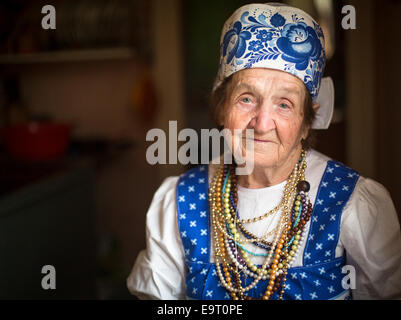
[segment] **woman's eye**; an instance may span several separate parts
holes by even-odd
[[[250,98],[249,97],[245,97],[241,99],[241,103],[242,102],[247,104],[252,102]]]
[[[285,109],[289,109],[289,106],[287,104],[283,103],[282,102],[279,106],[280,108]]]

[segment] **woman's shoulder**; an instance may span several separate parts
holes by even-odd
[[[189,184],[201,184],[206,183],[211,180],[215,172],[218,168],[219,166],[218,164],[214,164],[211,162],[207,164],[201,164],[187,170],[180,175],[177,180],[178,186],[183,186]]]
[[[151,207],[157,205],[162,207],[168,207],[171,203],[175,203],[176,192],[176,188],[178,180],[179,180],[179,176],[169,176],[163,180],[161,184],[156,191],[153,196]]]
[[[379,182],[367,177],[360,176],[356,185],[355,190],[354,201],[363,203],[367,205],[376,207],[385,204],[392,203],[391,195],[390,194],[386,187]]]
[[[334,173],[337,175],[344,175],[348,178],[356,178],[360,176],[360,175],[357,171],[343,163],[330,157],[319,152],[313,149],[309,149],[307,156],[307,164],[311,171],[319,171],[322,175],[326,172],[330,173]]]
[[[155,196],[164,195],[168,192],[175,189],[177,183],[180,177],[178,176],[169,176],[164,179],[161,184],[157,190],[155,194]]]
[[[307,153],[307,158],[311,159],[309,160],[315,162],[327,163],[327,161],[333,160],[332,158],[314,149],[309,149]]]
[[[194,183],[206,183],[207,181],[206,177],[210,171],[209,167],[213,167],[206,164],[207,165],[202,164],[186,170],[179,175],[166,177],[156,191],[153,200],[159,200],[169,198],[175,198],[176,192],[177,187],[181,186],[185,186],[190,187]]]
[[[198,165],[198,166],[191,168],[176,176],[170,176],[164,179],[154,194],[153,198],[152,203],[161,203],[166,206],[168,203],[172,203],[176,201],[177,197],[185,191],[191,192],[196,190],[198,185],[209,182],[207,178],[209,171],[209,165]]]
[[[360,197],[367,198],[371,198],[375,196],[389,196],[388,190],[379,182],[371,178],[363,176],[356,170],[346,165],[341,162],[336,160],[313,149],[309,150],[309,160],[308,165],[314,168],[326,166],[330,167],[330,162],[335,166],[339,166],[347,170],[352,174],[357,174],[359,177],[355,189],[360,193]]]
[[[308,166],[314,168],[318,167],[320,168],[324,167],[326,170],[326,166],[331,172],[331,168],[340,168],[346,171],[349,171],[353,173],[357,172],[343,163],[324,154],[319,152],[319,151],[313,149],[309,149],[307,155],[307,160]]]

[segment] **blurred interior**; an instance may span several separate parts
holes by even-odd
[[[201,129],[215,127],[209,113],[208,97],[217,71],[220,33],[223,23],[237,7],[252,1],[232,0],[84,0],[80,1],[64,0],[51,1],[56,10],[56,29],[43,30],[41,9],[48,1],[2,0],[0,4],[0,225],[0,298],[45,299],[134,299],[126,289],[125,281],[139,251],[145,247],[145,215],[156,189],[166,177],[180,174],[189,167],[181,165],[149,165],[146,160],[146,133],[152,128],[160,128],[168,133],[169,120],[178,121],[178,130],[185,128]],[[399,215],[401,211],[401,90],[399,76],[401,72],[400,52],[401,2],[394,0],[377,1],[291,0],[285,2],[309,12],[322,26],[326,35],[326,47],[328,58],[325,75],[333,78],[336,91],[335,113],[330,129],[317,132],[317,150],[380,182],[389,190]],[[55,266],[57,273],[57,290],[43,290],[40,285],[42,277],[41,267],[48,264]],[[345,30],[341,28],[342,8],[347,3],[356,8],[356,30]]]

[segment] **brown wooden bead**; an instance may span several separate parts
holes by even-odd
[[[310,190],[310,186],[309,182],[302,180],[298,182],[297,186],[297,190],[298,192],[302,191],[307,192]]]

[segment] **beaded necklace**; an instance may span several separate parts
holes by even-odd
[[[249,219],[240,219],[237,207],[238,198],[237,189],[237,179],[235,173],[235,165],[222,165],[216,173],[211,182],[209,193],[209,198],[214,238],[214,248],[216,269],[220,282],[230,293],[233,299],[255,299],[245,293],[257,285],[260,280],[269,280],[267,287],[262,299],[267,300],[281,288],[279,295],[279,299],[283,298],[287,273],[288,269],[294,261],[301,244],[305,237],[305,225],[310,220],[312,212],[312,205],[308,196],[310,185],[305,179],[306,159],[306,152],[302,150],[301,155],[286,183],[281,201],[275,208],[261,216]],[[255,223],[281,211],[280,218],[276,226],[262,237],[257,237],[245,228],[246,224]],[[259,267],[251,262],[249,255],[264,256],[264,263]],[[246,243],[251,244],[264,249],[265,253],[255,253],[245,248]],[[250,284],[243,288],[242,284],[241,273],[254,279]],[[273,238],[271,242],[265,241],[269,237]]]

